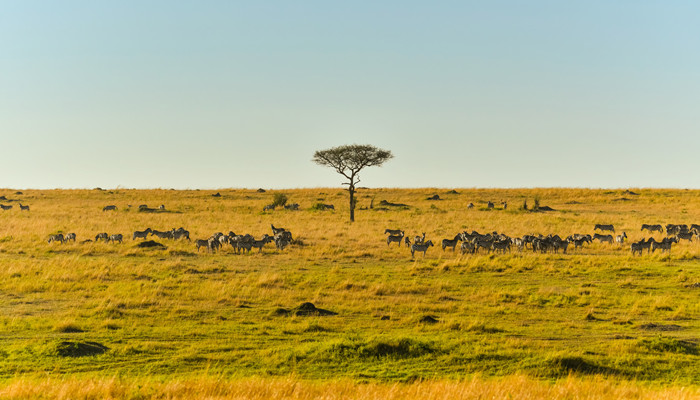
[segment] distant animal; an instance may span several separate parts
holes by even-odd
[[[617,235],[615,238],[615,242],[621,245],[622,245],[627,238],[626,231],[625,233],[624,230],[622,235]]]
[[[407,235],[404,239],[404,240],[406,247],[410,247],[411,243],[411,242],[408,236]]]
[[[443,239],[441,245],[442,243],[442,250],[444,251],[446,247],[451,247],[453,252],[454,251],[458,242],[462,240],[460,234],[458,234],[452,239]]]
[[[185,230],[185,229],[181,227],[176,230],[175,228],[171,231],[173,239],[178,240],[182,238],[186,238],[189,242],[191,240],[189,231]]]
[[[493,202],[489,201],[488,201],[487,205],[487,209],[494,209],[495,206]]]
[[[138,208],[139,210],[148,209],[148,206],[146,204],[142,204],[138,206]]]
[[[158,208],[159,210],[164,211],[165,209],[165,205],[161,204]]]
[[[60,234],[55,234],[50,236],[48,240],[48,243],[57,242],[64,243],[65,241],[63,234],[58,233]]]
[[[103,211],[115,211],[117,210],[117,206],[115,205],[109,205],[104,207],[103,206]]]
[[[403,241],[404,235],[404,233],[402,232],[398,235],[391,235],[387,236],[387,243],[388,247],[392,242],[397,242],[399,246],[400,246]]]
[[[391,235],[400,235],[403,231],[400,229],[385,229],[385,232],[383,233],[387,234],[387,233]]]
[[[263,211],[271,211],[275,209],[275,205],[273,204],[269,204],[264,206]]]
[[[20,203],[19,202],[20,211],[29,211],[30,209],[31,208],[27,205],[23,205]]]
[[[291,204],[286,204],[284,205],[284,209],[289,210],[299,210],[299,205],[298,203],[295,203]]]
[[[695,235],[695,233],[693,232],[682,232],[676,234],[675,237],[678,241],[682,240],[686,240],[692,242],[692,240]]]
[[[202,246],[203,247],[209,251],[209,243],[208,239],[196,239],[195,242],[196,247],[198,252]]]
[[[613,236],[611,235],[604,235],[595,233],[593,237],[593,240],[598,240],[602,243],[606,242],[607,243],[612,243],[613,241]]]
[[[431,240],[429,240],[424,243],[411,245],[411,252],[412,258],[414,257],[414,253],[417,251],[421,252],[421,250],[424,254],[424,258],[429,247],[433,246],[433,244]]]
[[[506,253],[506,251],[510,252],[510,241],[506,239],[507,240],[501,240],[493,242],[490,249],[497,253],[499,252]]]
[[[641,231],[647,230],[650,232],[658,232],[663,233],[663,229],[662,225],[658,224],[654,225],[644,224],[641,227]]]
[[[508,205],[506,201],[502,201],[503,209],[506,210]]]
[[[273,238],[266,234],[259,240],[253,240],[252,245],[252,247],[258,248],[260,253],[262,251],[263,246],[273,240]]]
[[[467,209],[473,209],[474,207],[474,205],[471,201],[469,204],[468,202]]]
[[[72,240],[74,243],[76,240],[76,234],[74,233],[69,233],[65,235],[64,240],[67,242]]]
[[[109,241],[109,236],[107,233],[103,232],[104,233],[98,233],[95,237],[95,242],[97,242],[100,240],[104,240],[105,242]]]
[[[635,253],[639,253],[640,257],[642,254],[642,252],[644,248],[644,243],[634,242],[636,243],[631,243],[630,247],[632,255],[635,255]],[[641,241],[644,242],[644,240]]]
[[[119,242],[120,244],[123,243],[123,235],[121,234],[112,234],[114,235],[110,235],[108,239],[108,242]]]
[[[422,236],[415,236],[414,239],[414,243],[417,244],[421,244],[424,242],[426,233],[424,232],[423,231]]]
[[[1,207],[3,211],[12,209],[13,206],[11,205],[4,205],[0,204],[0,209]]]
[[[465,241],[463,242],[462,242],[460,247],[461,249],[462,254],[464,254],[468,252],[472,254],[474,254],[476,250],[475,244],[473,242]]]
[[[151,235],[156,236],[162,239],[173,239],[173,235],[172,231],[165,231],[151,230]]]
[[[148,236],[152,231],[152,230],[150,227],[143,231],[136,231],[133,233],[132,240],[136,240],[138,238],[142,239],[146,239]]]
[[[611,224],[607,225],[603,224],[596,224],[594,228],[594,230],[609,231],[615,232],[614,226]]]

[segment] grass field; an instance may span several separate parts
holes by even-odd
[[[625,231],[632,241],[651,235],[640,231],[641,224],[700,223],[700,190],[481,189],[360,189],[355,224],[348,221],[347,193],[339,189],[322,188],[284,191],[228,190],[210,191],[116,190],[0,190],[14,207],[0,215],[0,397],[185,398],[206,392],[210,398],[406,398],[422,392],[426,398],[477,398],[480,393],[490,397],[541,398],[699,398],[700,244],[680,243],[669,253],[631,257],[629,247],[596,243],[571,254],[522,253],[466,255],[440,250],[439,242],[461,231],[500,232],[510,235],[592,233],[595,223],[614,224],[618,233]],[[160,240],[167,250],[139,249],[130,236],[134,230],[186,227],[193,238],[205,238],[217,231],[261,235],[271,233],[270,223],[291,230],[297,242],[280,253],[270,244],[262,252],[238,255],[228,248],[217,254],[198,253],[192,242]],[[438,245],[413,259],[405,246],[386,246],[385,228],[402,228],[412,237],[423,232]],[[124,244],[89,243],[47,244],[49,234],[75,232],[79,242],[103,232],[124,234]],[[302,207],[300,211],[261,211],[280,192]],[[333,316],[294,316],[294,308],[307,301],[338,314]],[[555,211],[531,212],[519,209],[525,200],[531,207],[536,200]],[[136,210],[139,204],[167,207],[165,212],[145,213]],[[315,203],[335,204],[335,211],[312,210]],[[381,200],[409,205],[405,208],[380,206]],[[118,211],[101,211],[109,203],[118,206]],[[18,201],[31,207],[31,211],[19,211]],[[497,203],[494,210],[485,209],[488,200]],[[500,209],[500,201],[508,201],[508,210]],[[426,200],[437,193],[442,200]]]

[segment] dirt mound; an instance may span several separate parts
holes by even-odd
[[[110,349],[105,346],[95,342],[76,342],[64,341],[56,344],[56,354],[60,357],[76,357],[93,356],[103,354]]]
[[[419,323],[432,324],[438,323],[439,321],[437,318],[429,315],[425,315],[427,316],[424,316],[419,319]]]
[[[261,188],[260,188],[256,191],[259,193],[266,193],[266,190]]]
[[[405,204],[401,203],[392,203],[385,200],[381,200],[379,204],[380,206],[399,207],[403,207],[408,208],[409,206]]]
[[[286,316],[290,315],[301,316],[327,316],[338,315],[334,312],[329,310],[318,308],[313,304],[309,302],[306,302],[301,304],[301,305],[290,310],[289,309],[279,308],[275,310],[272,314],[276,316]]]
[[[448,194],[460,194],[455,190],[451,190],[446,193]]]
[[[623,194],[637,196],[639,196],[639,193],[634,192],[629,190],[627,190],[623,192]]]
[[[436,194],[432,196],[427,198],[426,200],[441,200],[441,197],[440,199],[439,195]]]
[[[652,323],[647,323],[649,324],[640,325],[640,329],[644,330],[663,331],[678,331],[684,329],[681,326],[673,324],[667,325]]]
[[[217,193],[210,195],[213,197],[221,197],[221,195],[218,191]]]
[[[168,248],[164,245],[158,242],[152,240],[148,240],[140,243],[135,247],[142,248],[152,248],[164,249]]]

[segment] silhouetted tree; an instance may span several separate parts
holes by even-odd
[[[360,181],[358,173],[365,167],[380,166],[393,157],[392,152],[369,145],[345,145],[315,152],[312,161],[320,165],[331,167],[337,172],[349,180],[349,182],[343,184],[348,185],[350,210],[350,220],[354,222],[355,196],[356,186]]]

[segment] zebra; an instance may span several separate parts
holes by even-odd
[[[631,243],[630,248],[631,252],[633,256],[638,252],[641,257],[644,247],[644,240],[643,238],[641,242],[639,242]]]
[[[139,211],[140,210],[143,210],[148,209],[148,205],[146,204],[142,204],[138,206]]]
[[[115,211],[117,210],[117,206],[115,205],[108,205],[104,207],[103,206],[103,211]]]
[[[494,209],[495,207],[494,203],[490,201],[488,201],[487,204],[487,209]]]
[[[463,241],[461,244],[460,249],[461,247],[461,253],[464,254],[467,252],[474,254],[476,250],[475,244],[471,242],[467,241]]]
[[[662,225],[658,224],[654,225],[644,224],[641,227],[641,231],[647,230],[651,233],[657,231],[661,233],[664,231]]]
[[[429,240],[424,243],[416,244],[415,242],[411,247],[411,252],[412,258],[414,258],[414,254],[416,251],[423,252],[425,257],[428,248],[432,246],[433,246],[433,244],[431,240]]]
[[[675,237],[678,241],[683,240],[687,240],[691,242],[696,233],[693,232],[683,232],[675,234]]]
[[[407,235],[404,239],[405,245],[410,248],[411,242],[409,237]]]
[[[56,242],[60,242],[63,244],[65,241],[63,234],[58,233],[60,234],[51,235],[48,240],[48,243]]]
[[[506,251],[510,252],[510,241],[506,239],[507,240],[502,240],[493,242],[491,246],[491,250],[495,252],[499,252],[500,251],[505,254]]]
[[[503,210],[506,210],[508,205],[506,201],[503,201],[501,202],[503,206]]]
[[[282,250],[288,245],[291,243],[292,239],[291,233],[287,231],[279,233],[275,235],[273,239],[274,239],[275,245],[278,250]]]
[[[462,235],[458,234],[452,239],[443,239],[441,245],[442,243],[442,250],[444,251],[446,247],[451,247],[453,252],[455,251],[455,248],[458,242],[462,240],[461,236]]]
[[[132,240],[136,240],[138,238],[145,239],[149,236],[147,235],[152,232],[152,229],[150,227],[143,231],[136,231],[133,233]]]
[[[402,234],[403,231],[400,229],[385,229],[385,230],[384,234],[388,234],[387,233],[391,235],[398,235]]]
[[[614,226],[611,224],[607,225],[603,224],[596,224],[594,228],[594,230],[596,230],[598,229],[602,231],[611,231],[614,233],[615,231]]]
[[[203,247],[207,249],[208,252],[209,250],[209,240],[207,239],[196,239],[195,242],[196,247],[198,252],[201,247]]]
[[[109,239],[109,235],[107,233],[103,232],[104,233],[98,233],[95,237],[95,242],[97,242],[101,239],[108,243]]]
[[[615,242],[621,245],[622,245],[627,238],[626,231],[625,233],[624,230],[622,235],[617,235],[615,238]]]
[[[291,204],[286,204],[284,205],[284,209],[289,210],[299,210],[299,205],[298,203],[295,203]]]
[[[263,211],[272,211],[274,210],[276,206],[273,204],[268,204],[263,207]]]
[[[252,246],[253,247],[258,248],[260,253],[262,253],[262,249],[264,246],[266,244],[273,240],[273,238],[266,234],[259,240],[253,240],[251,244]]]
[[[474,208],[474,205],[471,201],[469,204],[468,202],[467,209],[469,209],[470,210]]]
[[[403,231],[398,235],[391,235],[387,236],[387,246],[388,246],[393,242],[397,242],[400,247],[402,242],[403,242],[404,237],[404,235]]]
[[[19,202],[20,211],[29,211],[30,209],[29,205],[23,205],[20,203]]]
[[[414,239],[414,243],[417,244],[421,244],[424,242],[426,233],[424,232],[423,231],[422,236],[415,236]]]
[[[275,228],[273,224],[271,224],[271,228],[273,233],[273,235],[283,232],[287,230],[284,228]]]
[[[120,244],[123,243],[123,235],[121,234],[112,234],[114,235],[110,235],[107,241],[110,242],[119,242]]]
[[[165,231],[151,230],[151,235],[156,236],[162,239],[173,239],[173,235],[172,231]]]
[[[74,233],[67,233],[64,238],[65,242],[67,242],[71,240],[74,242],[76,241],[76,234]]]
[[[322,207],[326,210],[335,210],[334,205],[332,204],[322,204]]]
[[[189,241],[191,241],[190,236],[188,231],[181,227],[182,228],[180,228],[176,230],[173,228],[171,232],[172,234],[172,238],[176,240],[183,238],[185,238]]]
[[[0,204],[0,209],[1,207],[3,211],[12,209],[13,206],[11,205],[4,205]]]
[[[593,240],[597,239],[602,243],[606,242],[608,243],[612,243],[613,241],[613,236],[611,235],[603,235],[595,233],[593,237]]]
[[[650,240],[650,252],[653,252],[652,253],[657,249],[661,249],[661,252],[666,251],[670,253],[671,247],[673,243],[677,243],[678,240],[674,237],[668,237],[666,238],[665,238],[660,242],[655,241],[652,237]]]
[[[165,206],[166,205],[162,204],[157,208],[161,211],[165,211]]]

